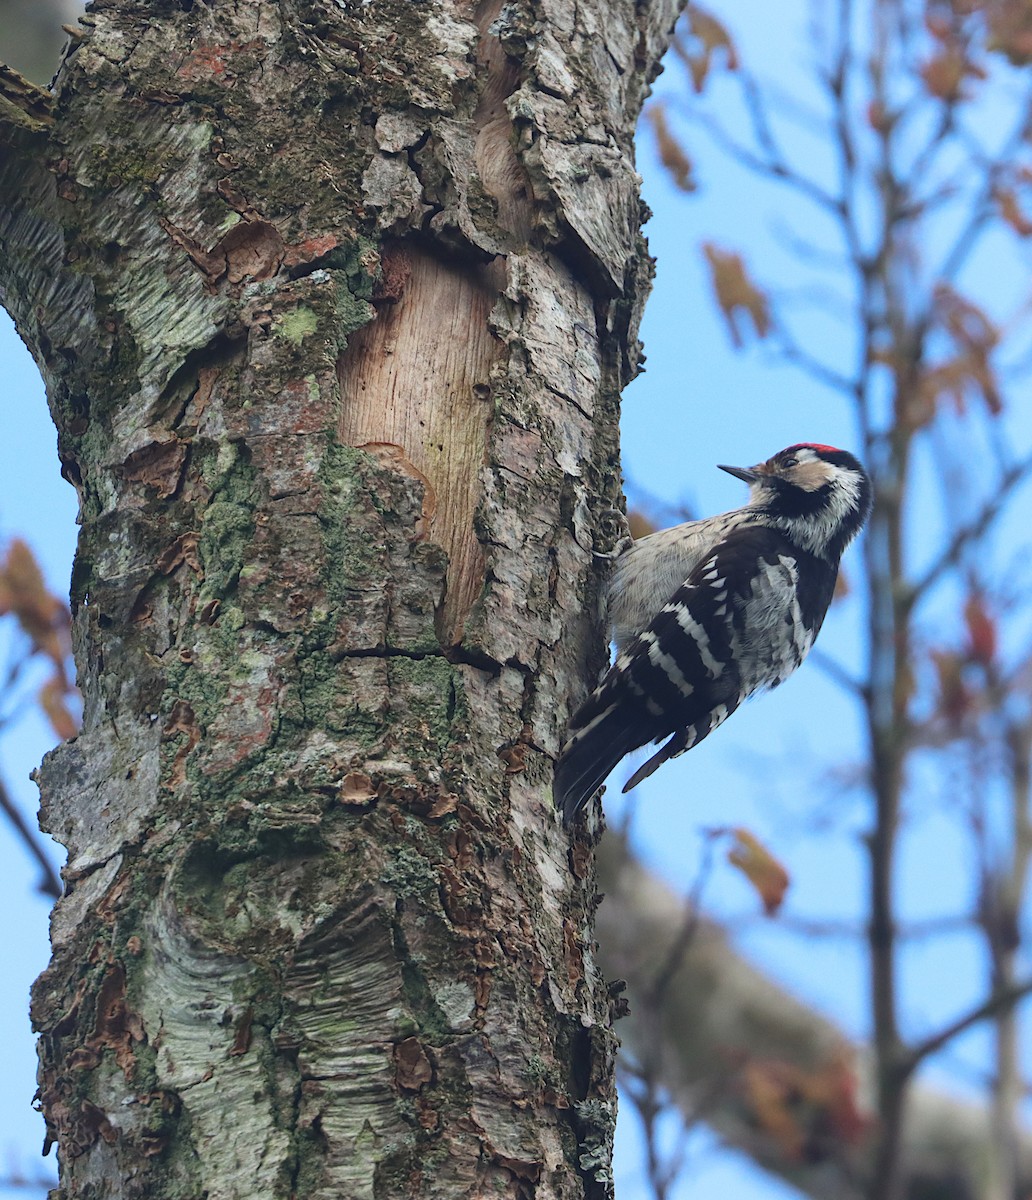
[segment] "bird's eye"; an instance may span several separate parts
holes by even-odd
[[[798,465],[798,461],[794,456],[784,461],[783,467],[787,469]]]

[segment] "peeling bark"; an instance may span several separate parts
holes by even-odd
[[[636,329],[649,277],[630,142],[635,119],[676,15],[677,3],[462,0],[189,4],[97,0],[57,78],[54,100],[5,88],[0,106],[0,294],[43,371],[65,471],[79,491],[82,529],[72,596],[85,728],[40,769],[44,825],[68,847],[67,892],[53,915],[54,960],[35,988],[42,1105],[61,1163],[60,1196],[607,1196],[614,1108],[609,998],[593,955],[594,879],[551,811],[551,761],[569,710],[605,654],[593,616],[595,515],[619,501],[615,419],[620,389],[638,365]]]

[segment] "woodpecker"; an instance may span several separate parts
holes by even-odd
[[[799,666],[814,642],[833,595],[841,554],[868,518],[873,497],[869,476],[851,453],[825,445],[800,442],[751,468],[719,466],[751,487],[748,502],[739,509],[667,529],[634,541],[617,556],[603,603],[618,653],[610,670],[574,714],[555,769],[554,798],[569,824],[624,756],[639,747],[669,739],[630,779],[623,790],[628,792],[666,761],[696,746],[753,693],[777,686]]]

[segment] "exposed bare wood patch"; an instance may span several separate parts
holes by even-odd
[[[439,638],[445,647],[460,641],[465,619],[483,584],[483,555],[473,529],[490,414],[488,377],[503,347],[488,329],[488,317],[497,294],[491,269],[450,265],[418,250],[405,247],[385,253],[385,277],[399,279],[399,256],[406,258],[405,283],[392,289],[398,299],[380,306],[377,319],[354,335],[338,366],[343,400],[339,436],[344,444],[383,454],[388,447],[394,465],[406,464],[426,482],[422,535],[440,544],[448,553],[447,592],[436,619]]]

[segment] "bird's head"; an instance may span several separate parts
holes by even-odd
[[[872,501],[871,481],[858,460],[849,452],[822,444],[800,443],[786,448],[764,462],[749,468],[719,467],[750,485],[749,506],[761,510],[770,522],[785,532],[797,546],[836,563],[847,545],[859,531],[869,515]]]

